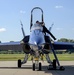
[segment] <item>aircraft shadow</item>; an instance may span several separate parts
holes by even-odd
[[[68,65],[70,66],[65,66],[64,65],[65,69],[64,71],[58,70],[47,70],[47,66],[42,66],[42,70],[41,71],[45,72],[43,73],[48,73],[54,75],[59,75],[57,74],[62,75],[74,75],[74,65]],[[24,65],[24,66],[20,68],[16,67],[0,67],[0,69],[32,69],[32,65]],[[37,69],[36,71],[38,71]]]
[[[32,65],[24,65],[24,66],[20,68],[16,67],[0,67],[0,69],[32,69]]]
[[[46,69],[48,68],[43,66],[43,70],[41,71],[44,71],[46,73],[51,73],[53,75],[74,75],[74,65],[69,65],[71,66],[64,66],[65,68],[65,70],[48,70]]]

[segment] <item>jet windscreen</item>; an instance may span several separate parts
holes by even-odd
[[[40,24],[36,24],[36,23],[32,26],[31,31],[36,30],[41,30],[42,32],[43,29],[41,25]]]

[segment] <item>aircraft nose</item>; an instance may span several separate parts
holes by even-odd
[[[37,45],[41,44],[42,40],[41,38],[35,38],[34,44]]]
[[[42,37],[38,36],[36,37],[34,37],[30,38],[29,42],[30,44],[39,45],[43,43],[44,43],[44,41]]]
[[[44,37],[43,33],[36,30],[36,31],[31,32],[30,36],[29,41],[30,44],[39,45],[45,43]]]

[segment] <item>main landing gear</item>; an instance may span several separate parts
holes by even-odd
[[[62,65],[61,67],[57,56],[53,46],[51,42],[50,38],[49,36],[49,41],[51,49],[53,53],[55,59],[53,60],[52,65],[49,65],[48,69],[51,70],[65,70],[65,69]],[[57,66],[56,64],[57,62]]]
[[[26,63],[28,59],[29,55],[28,57],[28,54],[25,54],[24,60],[22,62],[19,58],[17,65],[18,63],[17,67],[18,65],[18,68],[21,68],[21,65]]]
[[[53,64],[48,66],[48,70],[62,70],[62,71],[66,69],[62,66],[58,67],[60,66],[57,67],[55,58],[52,63]]]
[[[19,58],[18,63],[18,68],[21,68],[21,60]]]

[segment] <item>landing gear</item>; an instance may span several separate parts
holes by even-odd
[[[28,59],[28,54],[25,54],[24,60],[22,62],[19,58],[18,62],[18,66],[17,64],[18,68],[21,68],[21,65],[26,63]]]
[[[51,65],[49,65],[48,70],[65,70],[65,69],[62,65],[61,67],[57,56],[53,46],[51,42],[50,38],[49,36],[49,41],[51,49],[53,53],[55,60],[54,59]],[[49,61],[48,59],[50,58],[46,59]],[[56,64],[57,62],[57,66]],[[49,62],[48,61],[48,63],[49,63]]]
[[[33,68],[32,68],[34,72],[35,70],[35,63],[33,63]]]
[[[37,65],[36,63],[33,63],[33,64],[32,68],[34,72],[36,68],[38,67],[38,71],[41,71],[42,70],[42,66],[40,62],[38,65],[37,67]]]
[[[54,59],[52,63],[53,64],[48,66],[48,70],[62,70],[62,71],[66,69],[62,66],[60,66],[60,67],[56,65],[56,60]]]
[[[18,63],[18,68],[21,68],[21,60],[19,58]]]
[[[42,69],[42,66],[40,62],[39,64],[39,71],[43,70]]]
[[[56,70],[56,60],[54,59],[51,65],[48,66],[48,70]]]
[[[53,63],[53,69],[56,69],[56,60],[54,58]]]

